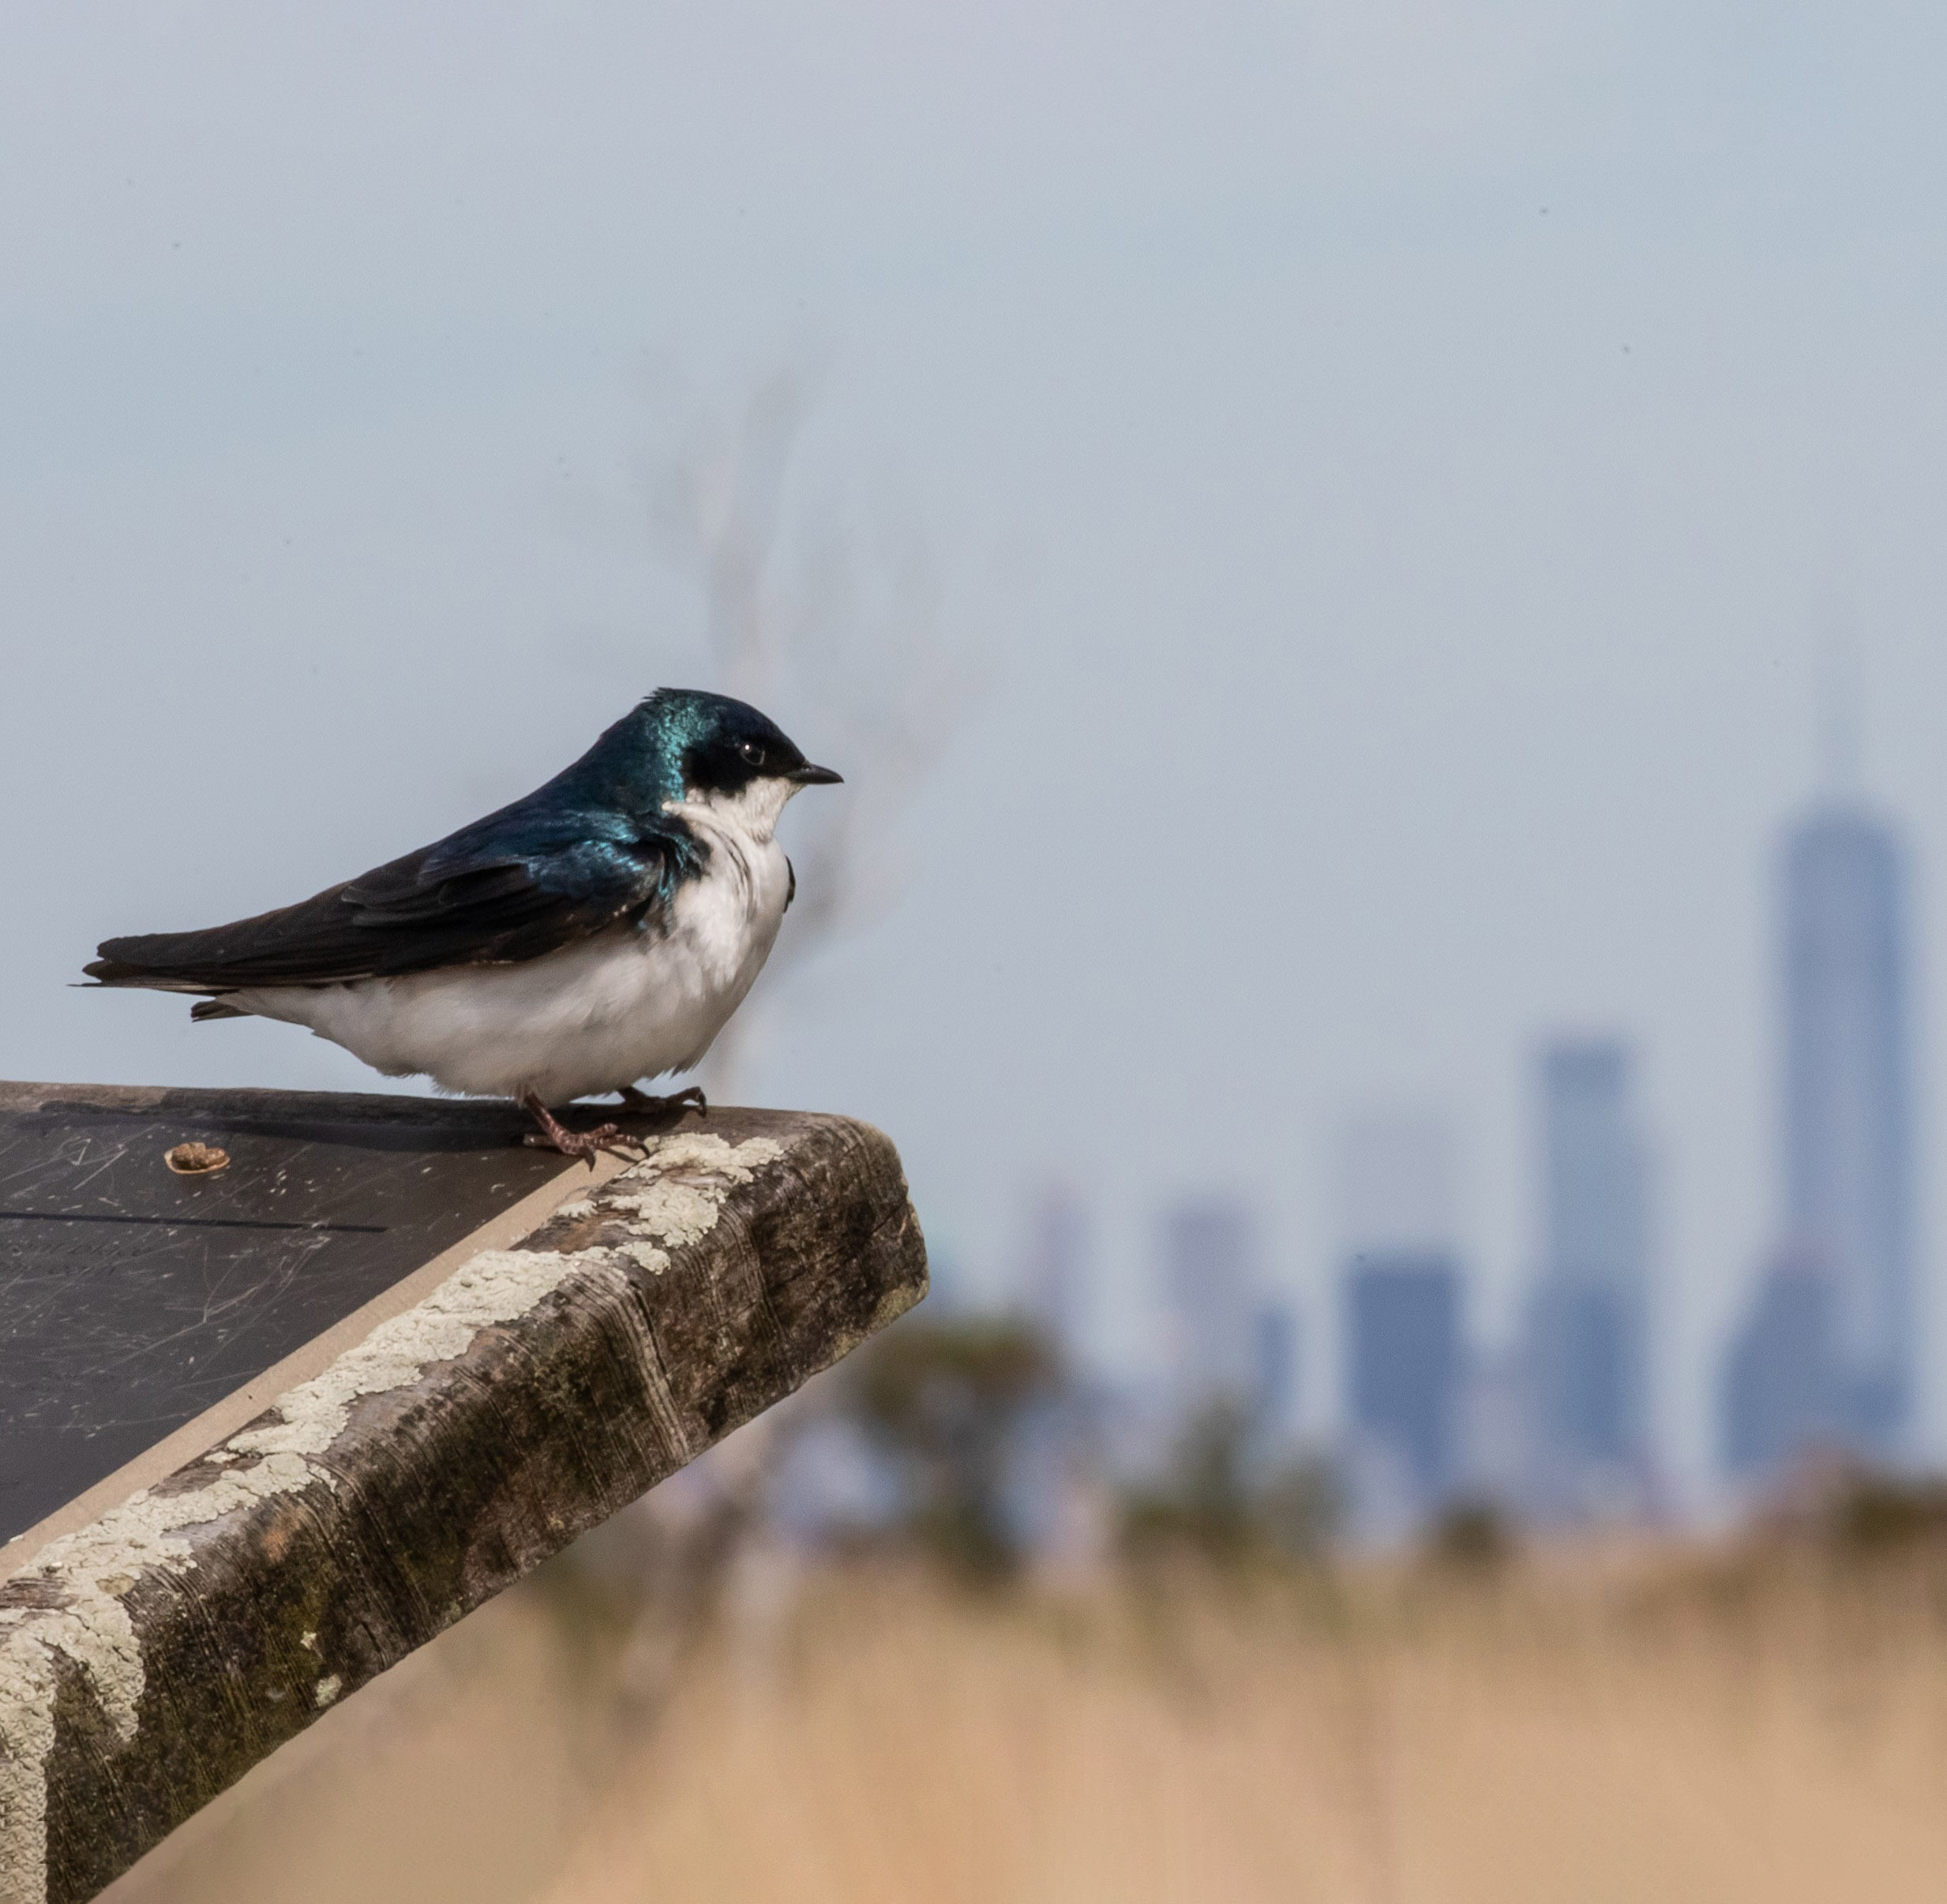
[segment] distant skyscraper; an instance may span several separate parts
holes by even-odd
[[[1056,1183],[1046,1187],[1030,1202],[1019,1272],[1019,1302],[1022,1311],[1074,1366],[1086,1360],[1086,1336],[1089,1319],[1090,1244],[1087,1213],[1081,1198],[1071,1186]]]
[[[1517,1514],[1532,1507],[1534,1426],[1525,1365],[1519,1352],[1476,1352],[1469,1355],[1463,1374],[1458,1408],[1457,1486],[1470,1499],[1493,1503]]]
[[[1630,1059],[1623,1040],[1606,1038],[1553,1040],[1541,1057],[1547,1261],[1550,1272],[1568,1283],[1620,1291],[1633,1301],[1642,1298],[1645,1274],[1645,1157],[1630,1101]]]
[[[1297,1313],[1291,1302],[1261,1302],[1252,1317],[1255,1374],[1253,1402],[1259,1445],[1264,1453],[1274,1456],[1288,1449],[1296,1437],[1300,1340]]]
[[[1784,856],[1784,1153],[1788,1232],[1795,1253],[1822,1265],[1830,1285],[1833,1359],[1850,1440],[1863,1450],[1889,1459],[1902,1452],[1914,1403],[1912,1150],[1904,879],[1900,848],[1889,828],[1855,807],[1834,804],[1813,813],[1789,833]]]
[[[1354,1253],[1369,1250],[1440,1251],[1450,1247],[1456,1228],[1456,1166],[1452,1131],[1446,1119],[1436,1115],[1397,1111],[1360,1115],[1349,1121],[1338,1137],[1341,1234]]]
[[[1395,1538],[1450,1496],[1459,1479],[1465,1357],[1462,1277],[1454,1245],[1456,1168],[1451,1128],[1439,1116],[1396,1113],[1358,1117],[1342,1130],[1340,1155],[1345,1257],[1341,1290],[1341,1337],[1354,1522],[1381,1539]]]
[[[1247,1210],[1233,1200],[1211,1198],[1187,1203],[1166,1213],[1163,1224],[1164,1288],[1171,1336],[1171,1377],[1178,1412],[1192,1413],[1223,1397],[1247,1408],[1255,1402],[1259,1369],[1254,1321],[1259,1294],[1259,1270],[1255,1226]]]
[[[1072,1186],[1056,1180],[1030,1197],[1018,1267],[1018,1309],[1060,1357],[1066,1380],[1029,1405],[1016,1427],[1007,1481],[1008,1515],[1015,1535],[1039,1568],[1060,1572],[1089,1570],[1106,1529],[1104,1467],[1110,1455],[1107,1396],[1093,1373],[1087,1336],[1090,1319],[1091,1247],[1088,1209]]]
[[[1836,1336],[1833,1284],[1821,1260],[1788,1252],[1767,1269],[1748,1317],[1726,1350],[1720,1385],[1720,1433],[1724,1467],[1736,1479],[1761,1481],[1776,1475],[1797,1458],[1832,1445],[1843,1437],[1844,1399],[1833,1356]]]
[[[1526,1316],[1526,1376],[1536,1441],[1539,1507],[1557,1511],[1587,1507],[1593,1495],[1611,1499],[1627,1476],[1641,1482],[1647,1452],[1647,1272],[1646,1159],[1630,1103],[1630,1053],[1619,1040],[1558,1040],[1544,1048],[1540,1063],[1544,1257]]]
[[[1447,1251],[1379,1250],[1355,1254],[1347,1266],[1343,1287],[1346,1397],[1355,1441],[1390,1456],[1402,1467],[1421,1510],[1439,1505],[1456,1481],[1463,1350],[1461,1279],[1455,1257]]]

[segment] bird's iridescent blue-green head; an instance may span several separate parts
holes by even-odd
[[[665,688],[655,691],[604,736],[597,751],[613,751],[631,778],[661,802],[697,799],[734,800],[760,782],[777,783],[780,804],[790,792],[805,785],[838,783],[842,777],[834,770],[808,763],[801,750],[767,715],[745,702],[705,691]]]

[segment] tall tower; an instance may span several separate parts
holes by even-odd
[[[1379,1250],[1355,1254],[1345,1268],[1342,1285],[1346,1400],[1354,1435],[1398,1463],[1417,1512],[1437,1508],[1448,1497],[1457,1479],[1464,1350],[1461,1273],[1452,1251]]]
[[[1057,1182],[1047,1184],[1032,1200],[1028,1212],[1025,1244],[1019,1265],[1019,1299],[1021,1310],[1056,1349],[1072,1370],[1086,1361],[1086,1336],[1090,1321],[1090,1251],[1087,1211],[1079,1194],[1069,1185]]]
[[[1589,1506],[1596,1497],[1614,1501],[1619,1488],[1639,1491],[1648,1452],[1648,1300],[1645,1156],[1630,1100],[1630,1053],[1619,1039],[1557,1040],[1543,1048],[1540,1066],[1544,1259],[1528,1312],[1527,1362],[1542,1490],[1562,1510]]]
[[[1165,1213],[1162,1226],[1164,1291],[1170,1329],[1172,1374],[1176,1410],[1184,1419],[1221,1400],[1249,1411],[1255,1405],[1259,1370],[1254,1319],[1260,1277],[1257,1229],[1249,1209],[1229,1197],[1213,1197],[1183,1203]]]
[[[1341,1153],[1345,1246],[1340,1284],[1343,1396],[1349,1436],[1355,1516],[1374,1530],[1397,1533],[1449,1500],[1460,1477],[1462,1397],[1466,1374],[1465,1275],[1454,1237],[1455,1162],[1451,1132],[1441,1119],[1394,1115],[1360,1118],[1342,1132]]]
[[[1782,887],[1784,1033],[1784,1151],[1787,1223],[1794,1248],[1822,1269],[1831,1290],[1832,1361],[1848,1434],[1863,1450],[1889,1459],[1903,1452],[1914,1401],[1912,1123],[1904,868],[1899,843],[1889,827],[1848,801],[1818,808],[1791,830],[1784,845]]]

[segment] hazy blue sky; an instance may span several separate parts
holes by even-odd
[[[696,597],[655,558],[642,483],[687,417],[795,357],[827,367],[799,493],[808,507],[923,522],[955,628],[980,650],[987,691],[911,819],[912,874],[892,912],[779,999],[760,1095],[867,1115],[900,1141],[931,1234],[972,1264],[1004,1261],[1024,1182],[1064,1171],[1113,1205],[1112,1344],[1142,1351],[1155,1205],[1213,1183],[1258,1195],[1321,1350],[1332,1251],[1331,1135],[1347,1112],[1394,1104],[1445,1108],[1462,1130],[1467,1245],[1504,1302],[1531,1254],[1528,1053],[1547,1027],[1617,1025],[1641,1036],[1659,1165],[1674,1440],[1695,1464],[1714,1348],[1772,1220],[1770,853],[1775,826],[1814,783],[1818,632],[1849,626],[1863,654],[1867,781],[1915,845],[1930,1102],[1942,1058],[1941,852],[1947,841],[1947,536],[1942,534],[1947,16],[1918,5],[1437,4],[1435,0],[936,5],[30,5],[0,17],[0,752],[9,823],[0,1071],[24,1076],[356,1086],[351,1061],[282,1026],[189,1027],[178,1003],[62,988],[104,933],[201,924],[302,895],[527,789],[651,686],[702,673]],[[1929,1244],[1942,1229],[1938,1118],[1928,1125]],[[816,724],[771,710],[818,756]]]

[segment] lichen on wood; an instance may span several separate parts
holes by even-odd
[[[925,1290],[925,1248],[892,1145],[868,1127],[829,1116],[734,1111],[647,1141],[647,1155],[510,1250],[485,1250],[219,1445],[42,1552],[0,1587],[0,1904],[78,1904],[316,1716],[904,1312]]]

